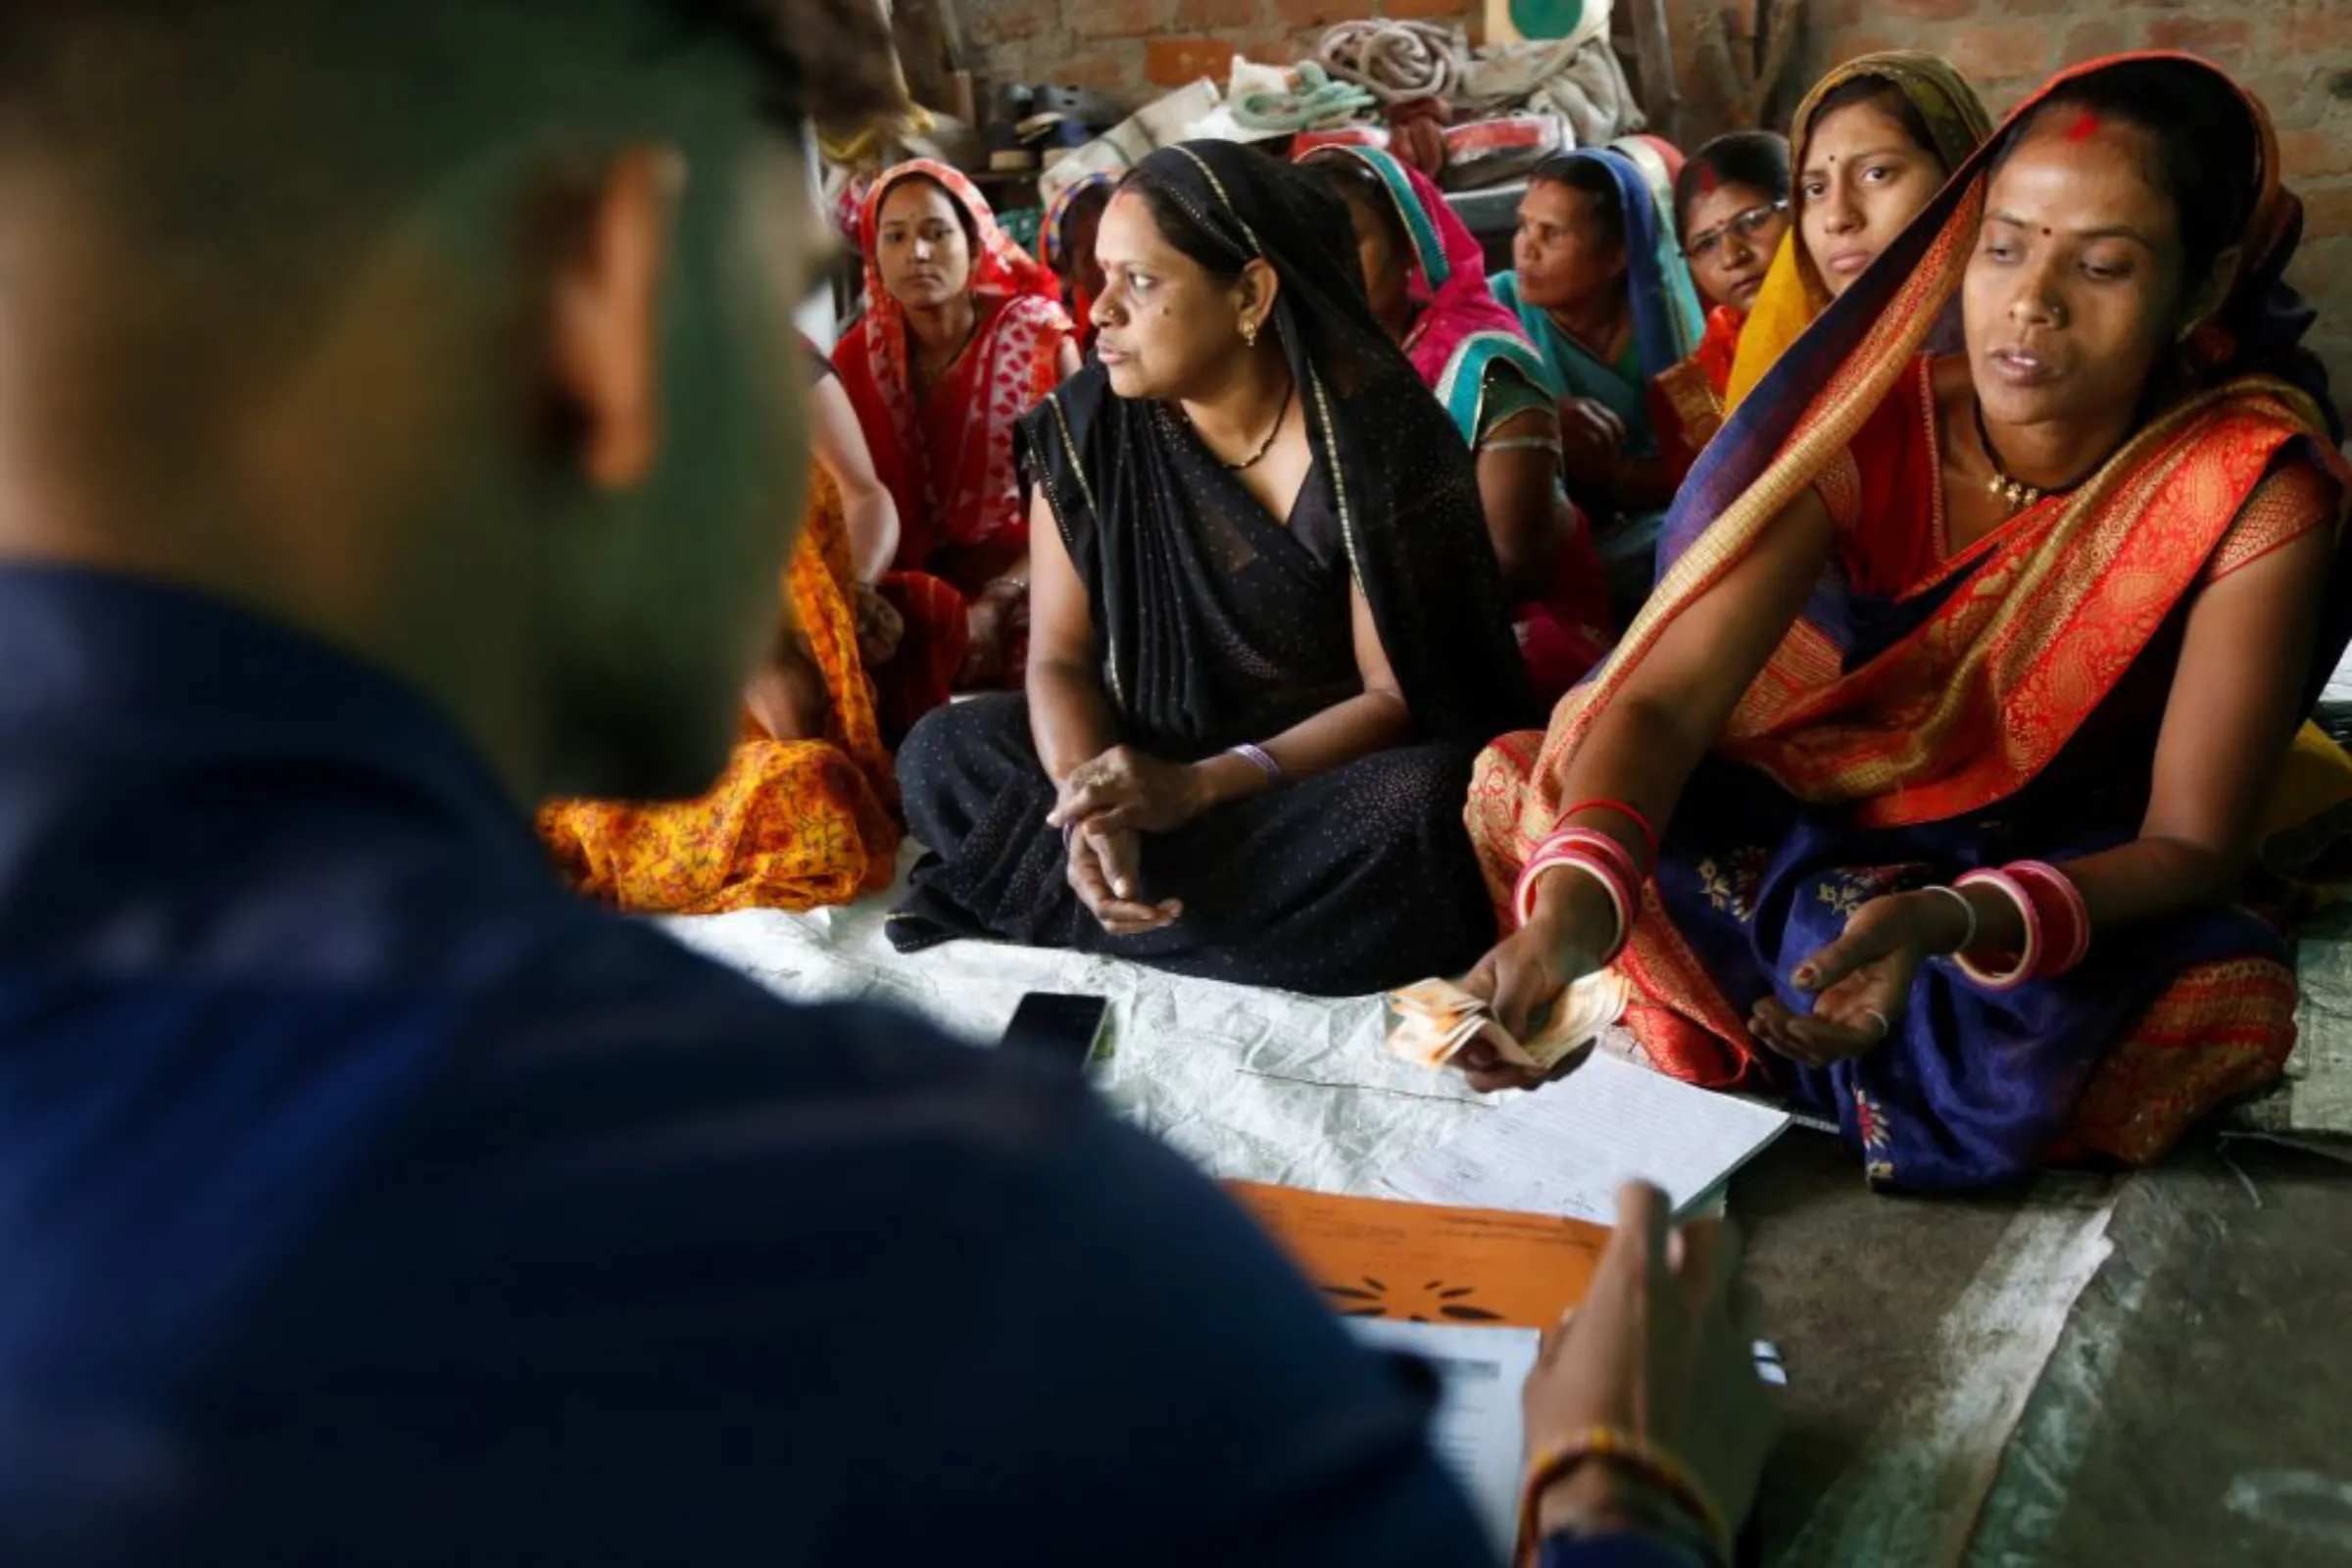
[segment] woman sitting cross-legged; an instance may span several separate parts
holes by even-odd
[[[1191,143],[1154,152],[1130,174],[1101,221],[1098,360],[1022,421],[1024,461],[1036,483],[1028,697],[982,697],[932,714],[901,751],[900,777],[910,828],[932,851],[889,931],[902,950],[974,936],[1110,954],[1195,975],[1334,995],[1374,991],[1464,965],[1494,940],[1494,916],[1462,825],[1461,804],[1482,727],[1530,709],[1469,455],[1448,418],[1365,307],[1344,208],[1299,172],[1234,143]]]
[[[1631,1026],[1653,1063],[1700,1084],[1769,1087],[1836,1118],[1875,1185],[1941,1191],[2014,1178],[2052,1158],[2152,1159],[2218,1102],[2275,1079],[2294,1039],[2295,980],[2279,931],[2233,902],[2289,740],[2348,636],[2343,470],[2318,367],[2296,345],[2312,317],[2280,282],[2301,225],[2262,109],[2207,63],[2164,55],[2081,68],[2031,99],[1784,358],[1699,461],[1662,539],[1660,590],[1603,670],[1560,705],[1548,736],[1512,737],[1488,756],[1473,800],[1474,829],[1498,893],[1516,893],[1520,927],[1470,978],[1512,1025],[1581,973],[1614,960],[1638,989]],[[1960,300],[1966,352],[1941,359],[1917,352],[1950,300]]]

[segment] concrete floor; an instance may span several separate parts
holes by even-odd
[[[1737,1180],[1732,1207],[1743,1226],[1763,1332],[1781,1344],[1791,1373],[1784,1436],[1766,1479],[1761,1526],[1766,1563],[1898,1568],[2258,1564],[2270,1568],[2352,1562],[2352,1166],[2240,1142],[2226,1160],[2210,1146],[2184,1151],[2157,1171],[2125,1177],[2051,1175],[2024,1194],[1961,1201],[1875,1198],[1833,1139],[1795,1130]]]

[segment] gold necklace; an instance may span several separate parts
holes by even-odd
[[[2049,489],[2034,486],[2014,478],[2005,471],[1986,425],[1981,398],[1972,398],[1972,410],[1982,450],[1992,472],[1986,484],[1987,493],[2006,502],[2013,512],[2029,509],[2049,496],[2071,493],[2096,474],[2114,454],[2114,448],[2065,484]]]

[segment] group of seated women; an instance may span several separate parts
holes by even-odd
[[[836,359],[855,426],[830,443],[774,655],[751,687],[739,762],[710,798],[677,807],[552,806],[545,823],[583,884],[647,908],[819,902],[889,881],[891,805],[927,853],[888,926],[902,950],[966,937],[1074,948],[1224,980],[1343,996],[1456,973],[1523,1031],[1580,975],[1614,965],[1634,983],[1630,1028],[1652,1064],[1692,1082],[1774,1093],[1837,1120],[1876,1185],[1913,1191],[1978,1187],[2061,1159],[2151,1160],[2219,1102],[2275,1078],[2293,1039],[2294,981],[2282,926],[2242,903],[2290,769],[2352,770],[2294,734],[2348,637],[2339,429],[2283,273],[2302,227],[2265,110],[2211,64],[2146,55],[2068,71],[1994,128],[1965,81],[1931,57],[1865,56],[1819,84],[1781,139],[1742,132],[1683,158],[1649,137],[1571,154],[1539,169],[1522,203],[1512,270],[1488,279],[1479,246],[1427,179],[1376,150],[1324,149],[1295,166],[1232,143],[1186,143],[1065,192],[1047,217],[1043,268],[1007,243],[969,185],[927,163],[885,174],[863,205],[868,306]],[[760,813],[801,817],[856,866],[820,891],[745,865]],[[1525,1081],[1477,1052],[1465,1063],[1482,1088]]]

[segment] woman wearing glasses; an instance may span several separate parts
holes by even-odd
[[[1739,131],[1709,141],[1687,163],[1675,185],[1675,219],[1691,278],[1709,314],[1697,351],[1654,378],[1648,393],[1660,451],[1679,482],[1723,421],[1725,391],[1748,314],[1763,286],[1774,255],[1789,226],[1790,161],[1788,140],[1768,131]]]

